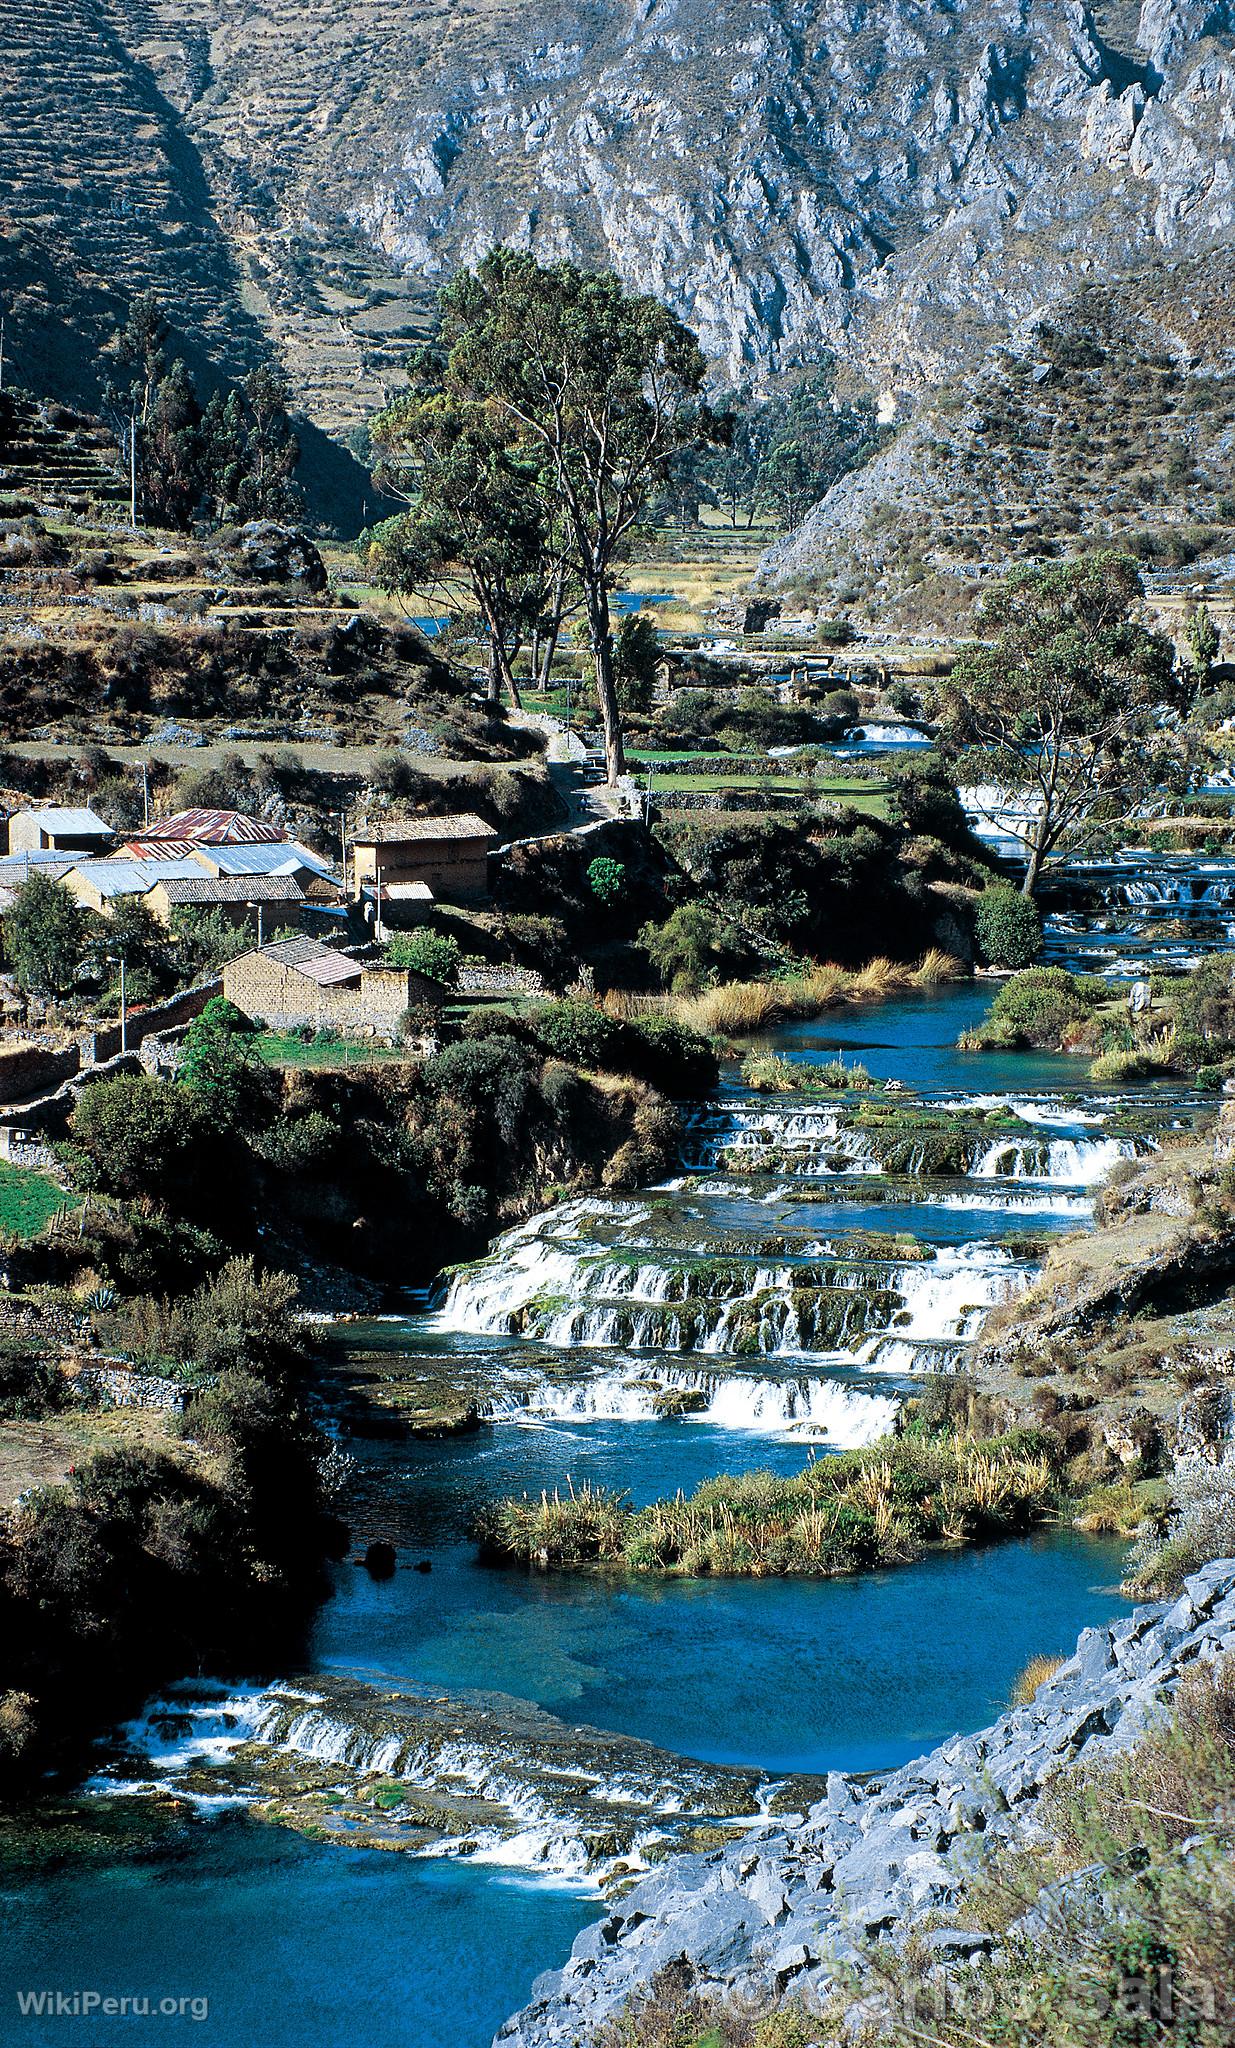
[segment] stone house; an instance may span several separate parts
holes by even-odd
[[[299,928],[305,907],[305,892],[294,876],[255,875],[231,877],[200,873],[190,877],[159,878],[144,899],[152,913],[165,925],[170,925],[177,909],[219,910],[235,927],[251,927],[259,940],[283,927]]]
[[[16,812],[9,818],[9,852],[15,854],[55,851],[84,855],[101,855],[115,843],[116,834],[102,819],[88,809],[49,806]]]
[[[223,968],[223,993],[248,1015],[262,1017],[275,1029],[332,1026],[341,1031],[397,1037],[402,1016],[409,1007],[423,1003],[441,1004],[443,993],[441,986],[411,971],[364,963],[307,937],[253,949]]]
[[[496,830],[472,813],[441,817],[399,818],[379,822],[354,833],[352,844],[353,894],[358,898],[381,895],[384,903],[386,890],[423,883],[439,901],[473,901],[488,896],[488,856],[500,841]]]

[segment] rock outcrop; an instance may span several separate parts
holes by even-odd
[[[905,1941],[925,1915],[943,1916],[928,1937],[936,1951],[962,1956],[991,1946],[991,1938],[947,1926],[968,1876],[993,1851],[1034,1839],[1038,1796],[1047,1782],[1081,1758],[1087,1766],[1128,1747],[1162,1718],[1183,1675],[1198,1662],[1235,1651],[1235,1560],[1206,1566],[1173,1603],[1141,1608],[1109,1628],[1085,1631],[1074,1656],[1040,1687],[1035,1697],[977,1735],[953,1739],[920,1761],[868,1782],[833,1773],[825,1797],[796,1824],[769,1820],[729,1848],[671,1859],[577,1938],[566,1968],[537,1979],[530,2003],[496,2037],[505,2048],[575,2048],[661,1970],[686,1957],[704,1992],[753,1993],[764,1999],[826,1997],[839,1965],[859,1963],[863,1943]]]
[[[1145,0],[1141,10],[1062,0],[897,0],[888,8],[830,0],[548,0],[533,21],[509,0],[459,9],[446,0],[317,0],[61,0],[55,0],[54,32],[90,36],[159,140],[159,174],[180,182],[163,218],[176,235],[219,234],[317,417],[335,424],[362,413],[424,315],[427,289],[499,240],[616,269],[687,316],[727,377],[836,349],[888,398],[940,380],[1044,304],[1091,278],[1129,269],[1155,252],[1196,253],[1225,242],[1235,221],[1229,150],[1234,114],[1230,0]],[[15,219],[54,219],[69,188],[75,68],[60,63],[63,120],[31,125],[9,203]],[[153,248],[164,242],[161,191],[140,199],[99,192],[112,226],[137,206]],[[0,26],[28,9],[0,0]]]

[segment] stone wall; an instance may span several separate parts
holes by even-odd
[[[19,1102],[52,1090],[77,1072],[81,1064],[81,1049],[77,1044],[57,1050],[31,1045],[18,1046],[8,1050],[0,1050],[0,1103]]]
[[[126,1035],[128,1051],[138,1048],[147,1036],[189,1023],[200,1014],[211,997],[222,992],[222,980],[215,978],[175,997],[132,1013],[128,1017]],[[121,1032],[118,1024],[98,1030],[93,1035],[93,1059],[101,1062],[113,1057],[121,1051]],[[83,1046],[83,1064],[87,1063],[85,1046]]]
[[[928,1914],[936,1917],[925,1938],[942,1963],[965,1963],[995,1946],[995,1936],[950,1925],[967,1877],[985,1856],[1032,1837],[1039,1792],[1051,1776],[1083,1755],[1087,1764],[1128,1747],[1164,1716],[1179,1679],[1197,1661],[1235,1652],[1235,1561],[1225,1560],[1198,1572],[1175,1602],[1143,1607],[1111,1627],[1085,1631],[1074,1655],[1030,1700],[975,1736],[954,1738],[918,1762],[866,1781],[830,1773],[825,1797],[798,1820],[768,1820],[725,1849],[671,1858],[578,1937],[565,1968],[537,1979],[529,2006],[501,2029],[496,2039],[507,2048],[567,2048],[588,2039],[663,1968],[686,1957],[703,1992],[748,1994],[771,2005],[788,1996],[817,2009],[837,1985],[837,1965],[860,1965],[864,1943],[903,1944]],[[1052,1898],[1044,1893],[1027,1916],[1049,1910]]]
[[[224,969],[223,985],[226,995],[250,1016],[260,1016],[276,1029],[332,1026],[343,1032],[370,1031],[396,1036],[402,1016],[410,1005],[441,1000],[441,986],[406,970],[365,966],[358,986],[319,987],[311,978],[266,957],[249,954]]]

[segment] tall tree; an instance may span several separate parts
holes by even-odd
[[[4,925],[4,946],[20,986],[28,992],[51,996],[65,994],[73,986],[83,959],[86,923],[84,911],[66,889],[35,871],[19,886]]]
[[[1025,895],[1034,895],[1046,857],[1097,813],[1125,817],[1138,802],[1177,771],[1183,759],[1172,715],[1186,706],[1187,688],[1175,669],[1171,643],[1136,616],[1143,589],[1135,562],[1115,552],[1102,551],[1065,562],[1015,567],[980,608],[979,619],[990,641],[967,648],[939,693],[940,724],[952,745],[983,750],[991,779],[1027,797]]]
[[[379,586],[451,611],[457,585],[466,585],[483,624],[489,651],[489,695],[496,703],[505,692],[516,705],[520,700],[514,673],[515,657],[543,614],[550,596],[547,522],[528,463],[512,447],[501,418],[452,380],[444,352],[426,347],[409,364],[409,388],[370,423],[371,442],[379,457],[374,479],[385,494],[403,498],[409,510],[373,530],[367,549],[370,571]]]
[[[720,433],[719,424],[700,401],[706,365],[696,340],[668,309],[650,297],[629,294],[611,272],[588,276],[566,262],[545,269],[524,252],[499,247],[474,272],[459,272],[441,296],[441,341],[447,357],[446,383],[490,411],[519,455],[534,465],[539,495],[564,537],[570,569],[578,580],[595,671],[609,782],[614,783],[624,770],[622,724],[616,684],[609,593],[613,566],[653,491],[668,477],[672,460],[682,449]]]

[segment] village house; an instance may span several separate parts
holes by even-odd
[[[110,826],[87,808],[43,807],[15,812],[9,819],[9,853],[16,854],[57,852],[73,854],[97,855],[105,852],[115,843],[116,835]]]
[[[425,1003],[440,1004],[443,992],[440,985],[411,971],[362,962],[307,937],[255,948],[223,967],[223,994],[249,1016],[261,1017],[275,1029],[333,1026],[340,1031],[399,1037],[402,1020],[408,1008]]]
[[[152,862],[121,858],[102,858],[81,861],[70,868],[60,879],[64,888],[86,909],[105,916],[109,915],[116,901],[124,897],[145,897],[158,883],[202,875],[200,867],[191,859],[168,862]]]
[[[442,817],[397,818],[383,821],[355,832],[352,844],[353,892],[357,898],[380,896],[384,906],[387,893],[414,884],[424,884],[438,900],[463,901],[482,899],[488,895],[488,858],[500,838],[494,828],[472,813]]]
[[[163,925],[172,925],[177,910],[218,910],[233,926],[253,928],[259,944],[283,927],[299,928],[305,908],[305,891],[293,876],[252,875],[247,877],[215,876],[199,873],[192,876],[160,877],[143,898],[151,912]]]

